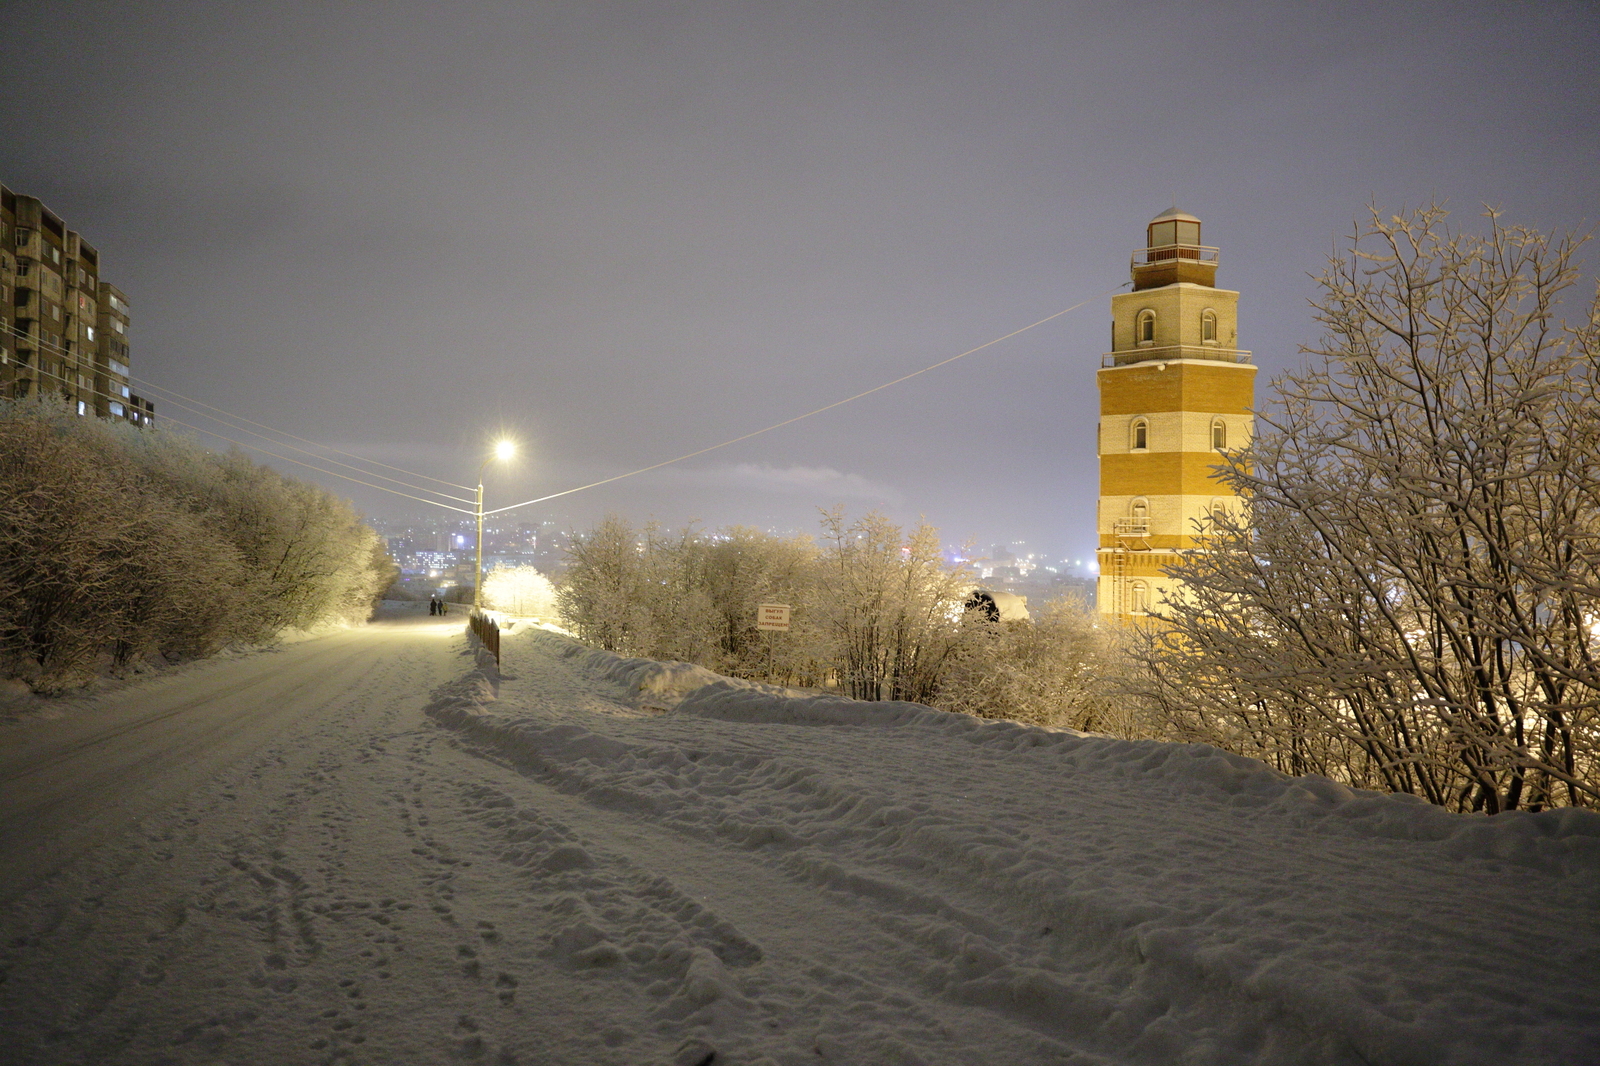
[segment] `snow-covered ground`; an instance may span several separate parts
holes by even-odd
[[[456,619],[420,616],[187,671],[64,705],[62,717],[0,726],[0,842],[5,848],[0,998],[4,1063],[964,1063],[1600,1063],[1600,816],[1573,811],[1472,819],[1314,779],[1291,779],[1204,747],[1113,741],[968,719],[904,704],[860,704],[727,682],[694,668],[617,659],[538,630],[507,637],[503,677],[472,654]]]

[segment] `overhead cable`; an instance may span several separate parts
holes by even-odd
[[[543,502],[649,472],[730,446],[796,423],[865,397],[949,364],[1061,317],[1095,300],[1114,294],[1116,290],[1091,297],[1030,324],[968,350],[856,394],[763,428],[648,466],[552,494],[487,511],[485,515],[495,514]]]
[[[221,413],[237,420],[304,443],[312,444],[321,449],[358,459],[367,464],[381,467],[467,491],[473,491],[474,486],[462,485],[387,464],[310,440],[264,425],[214,406],[191,398],[143,378],[129,378],[146,387]]]

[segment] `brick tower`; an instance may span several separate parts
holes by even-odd
[[[1239,449],[1251,437],[1255,371],[1249,352],[1237,349],[1237,292],[1214,287],[1219,252],[1201,244],[1201,220],[1173,207],[1148,223],[1146,246],[1132,254],[1132,290],[1112,297],[1112,351],[1105,355],[1097,375],[1100,397],[1098,452],[1100,461],[1098,610],[1103,614],[1136,619],[1159,611],[1163,600],[1181,595],[1179,584],[1163,573],[1184,551],[1203,550],[1210,516],[1216,508],[1238,506],[1235,496],[1212,475],[1222,449]]]

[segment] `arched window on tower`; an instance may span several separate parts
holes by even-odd
[[[1217,316],[1213,310],[1208,309],[1202,312],[1201,321],[1201,335],[1202,343],[1208,345],[1215,345],[1217,341]]]
[[[1138,521],[1143,521],[1148,519],[1148,513],[1149,509],[1147,499],[1143,497],[1139,497],[1133,499],[1130,503],[1129,513],[1130,517]]]
[[[1216,450],[1224,450],[1227,446],[1226,424],[1224,419],[1219,417],[1212,420],[1211,429],[1211,447]]]
[[[1145,418],[1137,418],[1131,423],[1130,438],[1130,449],[1136,451],[1143,451],[1148,449],[1149,424]]]
[[[1145,309],[1140,312],[1137,318],[1135,339],[1138,346],[1152,346],[1155,338],[1155,324],[1156,316],[1153,310]]]
[[[1147,614],[1149,610],[1149,586],[1145,581],[1136,580],[1131,583],[1129,590],[1129,608],[1131,614]]]
[[[1213,497],[1207,508],[1208,530],[1213,533],[1218,531],[1226,522],[1228,515],[1228,499],[1224,497]]]

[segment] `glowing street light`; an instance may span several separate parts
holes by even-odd
[[[515,455],[516,445],[514,441],[507,439],[501,439],[495,443],[492,454],[482,462],[478,474],[476,509],[477,528],[476,547],[476,561],[473,608],[475,613],[481,610],[483,576],[483,535],[484,501],[483,472],[489,462],[495,459],[506,461]]]

